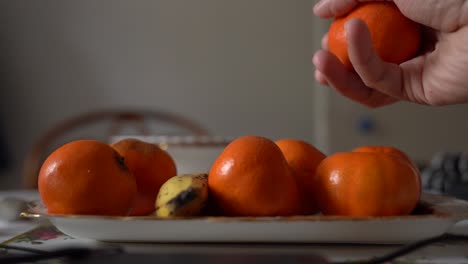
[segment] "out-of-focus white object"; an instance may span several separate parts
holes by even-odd
[[[232,139],[228,137],[214,136],[116,136],[111,139],[112,143],[129,137],[152,143],[157,145],[168,152],[174,160],[176,164],[178,174],[203,173],[208,173],[213,163]]]

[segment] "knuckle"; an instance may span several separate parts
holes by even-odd
[[[373,70],[369,63],[363,66],[368,68],[368,69],[366,73],[361,76],[361,77],[366,85],[370,87],[378,87],[382,85],[382,83],[384,83],[386,79],[386,71],[383,69],[378,70],[374,69]]]

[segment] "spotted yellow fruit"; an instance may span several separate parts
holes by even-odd
[[[161,187],[157,196],[155,203],[155,216],[166,218],[171,217],[184,217],[200,215],[208,202],[208,174],[185,174],[175,176],[166,181]]]

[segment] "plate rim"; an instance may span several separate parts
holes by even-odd
[[[28,209],[20,213],[20,217],[39,219],[37,218],[84,219],[116,220],[123,221],[200,221],[223,222],[319,222],[346,221],[358,222],[359,221],[385,221],[421,219],[432,219],[436,218],[457,221],[468,218],[468,201],[458,199],[453,197],[436,194],[427,193],[423,193],[420,202],[426,204],[433,212],[428,214],[408,215],[382,216],[356,216],[322,215],[318,214],[312,215],[282,216],[266,216],[262,217],[246,216],[200,216],[164,218],[153,215],[141,216],[120,216],[98,215],[57,214],[52,214],[42,211],[38,211],[39,209],[46,210],[41,200],[36,200],[28,202]]]

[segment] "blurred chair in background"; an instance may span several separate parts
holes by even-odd
[[[151,136],[154,135],[180,135],[209,136],[208,131],[198,123],[183,116],[176,114],[162,111],[150,110],[105,110],[101,111],[93,111],[73,116],[62,121],[52,127],[39,137],[25,157],[22,169],[23,188],[37,188],[37,178],[40,167],[46,156],[59,146],[72,140],[81,139],[94,139],[108,142],[113,137],[119,135]],[[134,130],[133,134],[127,133],[129,127]],[[83,130],[87,130],[86,134],[78,134]]]
[[[2,123],[0,121],[0,172],[3,170],[9,169],[11,165],[10,159],[10,150],[7,143],[6,137],[4,134],[4,127],[2,127]]]

